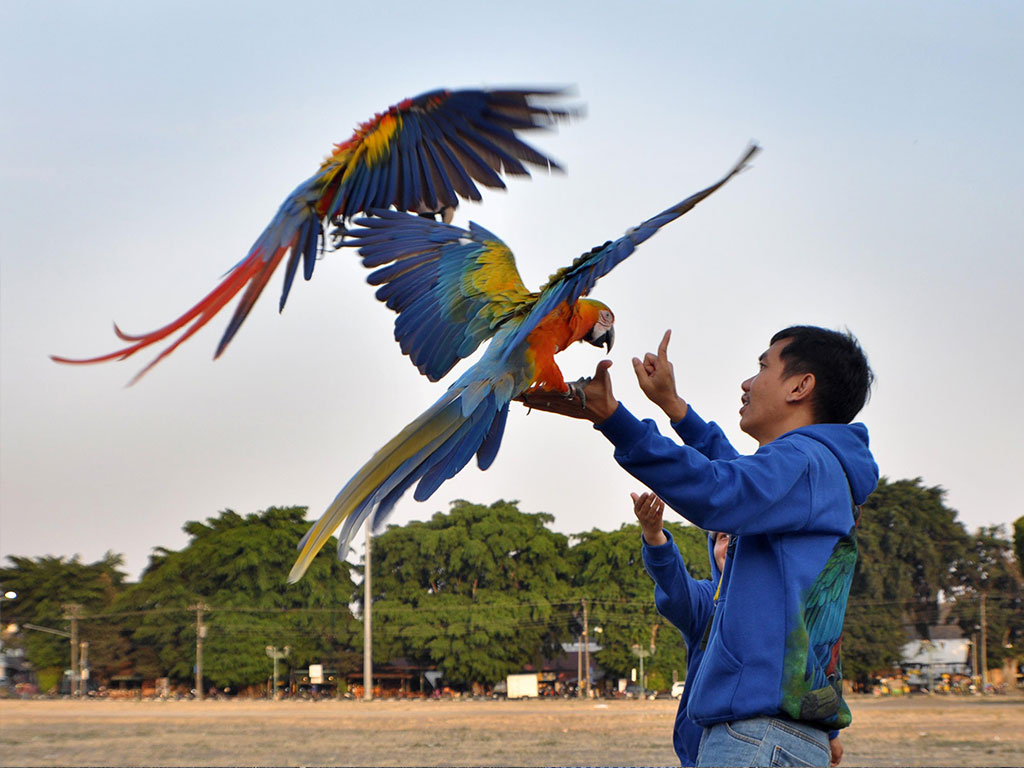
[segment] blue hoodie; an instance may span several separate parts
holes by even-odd
[[[842,698],[839,652],[845,607],[856,558],[854,505],[861,505],[877,485],[878,469],[868,447],[868,433],[863,424],[816,424],[790,431],[748,456],[739,455],[714,423],[704,422],[693,409],[673,427],[687,446],[661,435],[652,420],[638,421],[621,403],[613,415],[596,427],[615,445],[615,460],[680,514],[703,529],[729,532],[732,536],[714,615],[699,645],[704,653],[693,679],[688,679],[688,717],[701,727],[764,715],[787,717],[817,725],[829,731],[849,725],[851,713]]]

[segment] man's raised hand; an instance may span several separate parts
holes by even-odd
[[[667,352],[672,330],[667,330],[659,345],[657,354],[646,353],[643,359],[633,358],[633,366],[641,389],[648,398],[665,412],[672,422],[678,422],[684,418],[688,410],[687,402],[677,394],[673,364],[669,361]]]
[[[656,494],[649,492],[638,494],[634,492],[630,494],[633,501],[634,511],[642,530],[644,539],[649,546],[659,546],[667,543],[667,538],[664,533],[663,526],[664,503]]]

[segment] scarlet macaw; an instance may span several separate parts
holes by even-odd
[[[343,559],[354,534],[373,511],[375,527],[381,523],[405,491],[415,484],[414,499],[424,501],[444,482],[459,472],[475,454],[480,470],[486,470],[496,458],[511,401],[533,387],[569,393],[569,389],[553,357],[577,340],[612,348],[614,315],[602,302],[584,298],[600,279],[663,226],[681,216],[743,169],[759,148],[753,145],[723,179],[633,228],[623,236],[580,256],[573,264],[556,272],[539,292],[529,292],[518,274],[511,251],[498,237],[472,222],[468,230],[395,211],[371,210],[372,218],[357,219],[346,244],[358,248],[365,267],[376,268],[367,281],[380,287],[375,295],[396,313],[395,336],[405,354],[430,380],[438,380],[488,338],[492,339],[480,360],[463,374],[442,397],[375,454],[344,487],[299,544],[300,553],[288,579],[295,583],[340,524],[338,554]]]
[[[216,288],[176,320],[147,334],[126,335],[115,324],[115,333],[130,345],[111,353],[87,359],[52,358],[63,363],[91,363],[126,358],[180,331],[180,335],[134,378],[133,382],[206,324],[245,287],[245,291],[214,355],[219,357],[239,329],[277,266],[288,256],[279,308],[283,309],[301,258],[305,280],[311,279],[317,255],[324,243],[324,224],[341,223],[364,211],[388,207],[425,214],[441,214],[447,221],[459,198],[482,199],[474,181],[488,187],[506,187],[499,173],[530,176],[524,163],[559,170],[558,164],[518,138],[518,131],[552,127],[557,121],[578,114],[572,107],[538,105],[538,99],[564,96],[564,90],[436,90],[405,100],[361,124],[350,138],[336,146],[317,172],[292,191],[245,257],[231,269]]]

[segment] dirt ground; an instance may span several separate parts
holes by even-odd
[[[670,741],[676,701],[595,700],[470,701],[220,701],[0,700],[0,760],[4,766],[341,766],[678,766]],[[916,696],[895,698],[853,697],[854,725],[842,734],[846,752],[842,766],[1024,766],[1024,697]]]

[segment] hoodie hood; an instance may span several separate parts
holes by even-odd
[[[856,505],[862,505],[877,486],[879,477],[879,469],[869,449],[868,429],[860,422],[851,424],[838,424],[830,423],[814,424],[794,430],[793,434],[801,434],[811,438],[826,446],[837,459],[843,468],[851,488],[853,500]]]
[[[711,575],[711,584],[717,586],[722,574],[717,565],[714,555],[715,537],[715,532],[710,532],[707,536],[707,543],[708,553]]]

